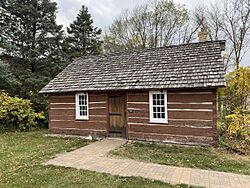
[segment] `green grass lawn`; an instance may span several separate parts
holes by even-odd
[[[250,175],[250,157],[235,155],[224,152],[218,149],[206,147],[191,147],[172,145],[165,145],[149,144],[134,142],[130,144],[116,150],[110,152],[110,154],[126,158],[162,164],[175,166],[196,168],[205,169],[209,169],[219,171],[231,172],[243,174]]]
[[[57,138],[47,137],[43,136],[48,132],[44,130],[38,130],[30,132],[14,132],[0,133],[0,188],[11,187],[84,187],[88,188],[93,187],[97,188],[116,187],[136,187],[170,187],[168,188],[177,187],[188,187],[184,185],[174,186],[157,181],[154,181],[147,179],[132,177],[128,178],[115,176],[70,168],[47,166],[43,166],[42,162],[64,151],[69,151],[87,145],[88,141],[76,138]]]

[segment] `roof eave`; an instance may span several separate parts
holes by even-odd
[[[69,90],[65,91],[42,91],[44,90],[39,91],[39,94],[49,94],[66,93],[70,93],[75,92],[73,93],[80,92],[108,92],[127,91],[142,91],[159,90],[190,90],[195,89],[193,90],[202,89],[214,89],[223,88],[227,86],[224,84],[222,85],[215,86],[201,87],[189,87],[171,88],[163,88],[159,87],[151,88],[143,88],[135,89],[137,88],[131,89],[95,89],[97,90],[91,89],[92,90],[86,89]]]

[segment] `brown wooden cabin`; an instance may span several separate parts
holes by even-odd
[[[78,135],[100,137],[121,137],[129,139],[174,143],[204,145],[210,145],[215,143],[216,139],[216,93],[218,88],[225,86],[225,82],[224,78],[225,74],[221,53],[224,49],[225,45],[225,41],[208,42],[196,43],[141,50],[89,57],[87,58],[79,58],[70,64],[47,85],[40,92],[49,95],[49,132],[55,134],[59,134]]]

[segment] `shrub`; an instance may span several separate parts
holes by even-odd
[[[234,111],[234,113],[226,116],[226,120],[225,125],[220,127],[219,132],[218,132],[220,136],[219,139],[219,145],[225,147],[226,147],[229,152],[241,154],[245,155],[250,154],[250,114],[245,110],[241,110],[241,108],[239,108]]]
[[[42,113],[37,113],[33,110],[31,106],[32,104],[29,100],[16,97],[11,97],[5,93],[4,92],[0,92],[0,102],[1,100],[0,107],[0,126],[2,126],[2,128],[17,128],[21,130],[27,130],[31,128],[36,126],[38,120],[44,119],[44,117]]]
[[[218,109],[220,117],[219,119],[220,125],[218,130],[219,138],[219,144],[227,148],[230,152],[234,152],[244,154],[250,153],[250,115],[249,111],[250,103],[250,66],[246,67],[240,67],[239,69],[235,70],[227,75],[226,79],[227,87],[218,91]]]
[[[250,66],[246,67],[241,67],[238,69],[228,74],[226,78],[227,86],[224,90],[220,91],[221,97],[223,100],[223,114],[226,115],[233,114],[236,110],[240,108],[243,109],[249,109],[250,103]]]
[[[243,111],[243,113],[240,109],[236,109],[234,114],[227,115],[226,118],[228,121],[228,132],[230,136],[231,137],[235,139],[244,140],[249,141],[250,143],[250,114],[247,114],[249,113]]]

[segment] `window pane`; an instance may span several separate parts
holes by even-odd
[[[157,107],[157,112],[160,112],[160,107]]]
[[[160,94],[157,94],[157,99],[160,99]]]
[[[156,94],[153,94],[153,100],[157,99],[156,98]]]
[[[156,105],[156,100],[153,99],[153,105]]]
[[[162,118],[165,119],[165,113],[162,113]]]
[[[165,112],[165,107],[161,107],[161,112]]]
[[[164,94],[161,94],[161,99],[165,100],[164,99]]]
[[[153,112],[156,112],[156,107],[153,107]]]
[[[165,104],[163,99],[162,101],[161,99],[161,105],[164,105]]]
[[[158,98],[157,103],[157,105],[160,105],[160,100]]]

